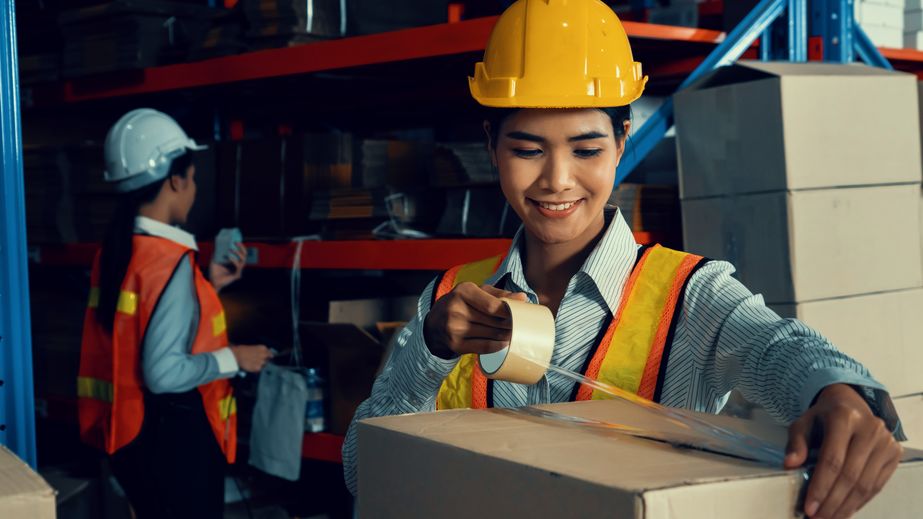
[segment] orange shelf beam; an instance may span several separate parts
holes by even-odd
[[[328,462],[342,464],[342,448],[345,438],[342,436],[326,433],[306,433],[303,438],[302,449],[302,458]]]
[[[450,239],[404,240],[305,241],[302,250],[301,268],[306,269],[333,270],[445,270],[453,266],[505,253],[512,242],[508,239],[498,238],[494,239]],[[36,264],[49,266],[90,266],[99,246],[93,242],[63,245],[44,245],[30,247],[30,259]],[[247,247],[255,251],[255,259],[248,267],[255,268],[291,268],[296,245],[291,242],[281,243],[246,243]],[[211,258],[214,244],[202,241],[199,256],[203,264]],[[647,232],[635,232],[635,239],[640,243],[651,243],[662,238]]]
[[[34,106],[74,102],[211,86],[237,82],[298,75],[355,67],[483,51],[498,17],[485,17],[471,20],[319,42],[292,47],[264,50],[194,62],[162,66],[120,73],[117,80],[107,76],[81,78],[31,87],[31,97]],[[717,44],[724,40],[724,32],[625,21],[623,25],[630,38]]]

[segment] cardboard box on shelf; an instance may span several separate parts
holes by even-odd
[[[768,303],[794,303],[897,290],[917,288],[922,286],[920,230],[920,184],[783,192],[683,201],[683,231],[686,249],[713,259],[728,260],[737,267],[739,279],[754,292],[762,294]]]
[[[822,64],[764,63],[747,61],[718,69],[675,96],[678,160],[680,171],[680,196],[685,199],[747,193],[912,182],[920,182],[920,137],[915,76],[866,66]]]
[[[903,445],[906,448],[923,449],[923,394],[916,394],[893,399],[896,410],[901,420],[904,432],[908,439]]]
[[[923,288],[787,305],[776,305],[770,306],[783,317],[799,319],[820,332],[842,351],[864,364],[875,378],[886,386],[890,394],[895,397],[923,392],[923,379],[919,372],[919,366],[923,365],[923,350],[920,346],[923,333]]]
[[[13,453],[4,446],[0,444],[0,517],[11,518],[54,519],[56,514],[55,491],[37,474]]]
[[[867,26],[863,25],[866,34],[875,46],[887,48],[904,48],[904,32],[903,28],[889,27]]]
[[[860,23],[863,28],[888,28],[903,29],[905,21],[904,18],[904,5],[896,5],[896,2],[877,1],[858,1],[854,4],[855,13],[854,18],[855,22]]]
[[[389,2],[382,2],[375,0],[349,0],[347,9],[348,31],[350,35],[361,35],[392,31],[408,28],[437,24],[446,22],[448,17],[448,0],[431,0],[424,2],[409,0],[393,0]]]
[[[719,517],[746,517],[752,519],[786,519],[794,516],[804,482],[802,473],[699,451],[676,449],[667,444],[628,437],[615,432],[529,418],[507,410],[462,410],[369,419],[359,424],[359,516],[466,518],[474,505],[480,518],[528,517],[593,517],[604,511],[608,517],[647,519],[711,519]],[[909,452],[889,483],[856,517],[911,519],[923,506],[923,452]],[[670,420],[618,400],[607,400],[548,405],[538,407],[573,416],[635,426],[648,430],[669,430]],[[702,414],[702,420],[755,434],[784,448],[785,428]]]

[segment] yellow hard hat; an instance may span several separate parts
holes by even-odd
[[[642,75],[641,64],[634,61],[627,35],[617,15],[600,0],[518,0],[502,14],[493,30],[482,62],[476,64],[474,77],[468,77],[472,96],[481,104],[490,107],[521,108],[576,108],[625,106],[640,97],[648,78]]]

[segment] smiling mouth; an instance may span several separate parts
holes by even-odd
[[[530,202],[539,207],[548,211],[559,211],[561,212],[566,211],[572,208],[576,205],[583,201],[582,199],[578,200],[563,202],[543,202],[531,199],[529,199]]]

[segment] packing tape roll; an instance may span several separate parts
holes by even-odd
[[[501,298],[508,308],[512,317],[512,336],[509,346],[495,353],[480,355],[479,360],[480,367],[488,378],[529,385],[537,383],[547,371],[553,352],[555,340],[555,326],[554,317],[548,307],[505,298]]]

